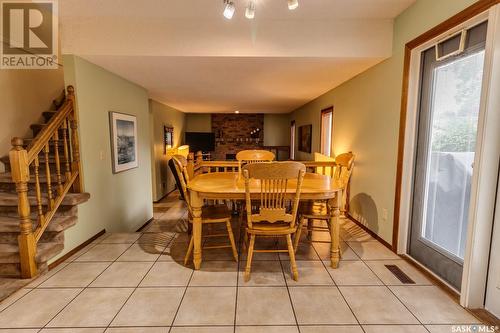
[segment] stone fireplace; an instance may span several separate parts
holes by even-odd
[[[238,152],[242,150],[253,149],[262,149],[264,137],[263,129],[264,125],[264,118],[263,114],[212,114],[212,131],[216,137],[216,146],[213,159],[218,160],[234,160]]]

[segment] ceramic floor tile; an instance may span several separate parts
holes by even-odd
[[[39,331],[42,333],[100,333],[104,332],[105,328],[46,328]]]
[[[232,333],[235,331],[234,330],[233,326],[212,326],[210,327],[172,327],[170,333]]]
[[[313,243],[313,245],[322,261],[329,261],[331,256],[330,255],[330,244],[328,243]],[[360,260],[360,259],[352,249],[345,242],[341,241],[340,244],[341,256],[341,260]]]
[[[321,261],[297,261],[298,277],[298,281],[294,281],[291,274],[290,263],[288,262],[283,262],[283,270],[285,274],[286,279],[289,286],[302,285],[335,285],[331,277],[325,267]]]
[[[108,267],[110,263],[102,263],[98,262],[92,263],[76,263],[71,263],[40,285],[39,288],[56,287],[86,287],[100,274]]]
[[[330,287],[293,287],[289,288],[290,293],[299,325],[337,324],[342,325],[357,324],[356,320],[336,286]]]
[[[375,286],[345,287],[341,286],[340,289],[347,302],[361,324],[418,324],[417,320],[393,294],[386,286]]]
[[[7,298],[3,300],[0,304],[0,312],[7,308],[7,307],[11,305],[17,301],[31,291],[33,290],[31,289],[22,289],[18,290],[12,294]]]
[[[328,271],[334,280],[337,285],[382,285],[381,281],[370,269],[363,261],[342,261],[339,265],[339,267],[335,269],[327,266]]]
[[[132,292],[132,288],[91,288],[85,290],[76,298],[48,324],[48,327],[104,327],[108,325],[120,309]]]
[[[320,258],[311,244],[301,243],[299,243],[295,256],[296,260],[306,260],[310,261],[315,260],[320,260]],[[289,260],[289,256],[288,253],[279,253],[280,259],[284,261],[285,261]],[[283,244],[283,249],[287,248]]]
[[[127,261],[150,261],[154,262],[158,259],[165,249],[165,247],[157,245],[151,244],[134,244],[124,252],[116,261],[122,262]]]
[[[425,326],[430,333],[445,333],[466,332],[489,332],[494,333],[499,331],[493,331],[488,325],[478,324],[462,324],[458,325],[427,325]]]
[[[141,281],[153,264],[152,262],[114,262],[94,281],[91,283],[90,287],[137,287]]]
[[[0,333],[35,333],[39,332],[39,329],[0,329]]]
[[[153,266],[140,284],[141,287],[152,287],[175,286],[187,286],[193,272],[193,270],[182,265],[176,262],[156,262]]]
[[[234,325],[234,320],[236,291],[236,287],[188,287],[181,304],[174,322],[174,326],[181,326],[218,325]]]
[[[112,322],[111,326],[169,326],[171,325],[181,300],[184,293],[184,288],[137,288]]]
[[[240,287],[238,291],[236,321],[236,325],[292,325],[296,324],[288,293],[286,287]]]
[[[282,269],[281,263],[278,261],[256,261],[252,262],[250,280],[246,282],[244,279],[244,273],[246,266],[246,261],[240,261],[240,269],[238,282],[239,286],[285,286],[285,280]]]
[[[353,223],[349,224],[344,224],[340,229],[340,237],[345,241],[357,241],[361,242],[370,241],[375,241],[375,239],[360,227],[357,225]]]
[[[12,328],[43,327],[81,291],[81,289],[68,289],[45,289],[33,290],[6,309],[0,315],[0,328]]]
[[[36,278],[27,285],[26,284],[25,288],[35,288],[44,282],[58,272],[68,265],[71,262],[67,261],[69,262],[64,262],[52,269],[43,273]]]
[[[235,330],[235,333],[299,333],[297,326],[237,326]]]
[[[404,285],[391,271],[389,271],[385,265],[396,265],[418,285],[432,285],[432,282],[414,267],[410,264],[403,260],[385,260],[381,261],[364,261],[376,275],[387,285]]]
[[[479,322],[477,319],[464,309],[439,288],[434,286],[390,286],[391,289],[396,295],[410,310],[423,324],[458,324],[462,323],[466,324]]]
[[[421,325],[392,325],[388,326],[382,325],[364,325],[363,328],[366,333],[384,333],[388,332],[395,333],[428,333],[425,327]]]
[[[359,257],[364,260],[394,259],[400,259],[399,256],[377,241],[361,242],[355,242],[349,241],[348,244]]]
[[[363,333],[361,326],[300,326],[300,329],[301,333]],[[389,330],[388,333],[390,332]]]
[[[122,243],[131,244],[138,240],[141,235],[141,233],[111,233],[101,241],[100,244],[120,244]]]
[[[129,327],[127,328],[109,328],[104,332],[109,333],[161,333],[169,333],[170,327]]]
[[[238,263],[230,261],[208,261],[204,262],[200,270],[194,270],[189,286],[236,286],[237,282],[238,272]]]
[[[172,232],[164,232],[160,233],[146,233],[142,235],[141,236],[137,241],[138,244],[153,244],[159,246],[164,247],[168,246],[173,239],[174,239],[176,234]]]
[[[130,247],[131,244],[97,244],[85,253],[79,257],[75,259],[75,262],[86,261],[113,261],[115,260]]]

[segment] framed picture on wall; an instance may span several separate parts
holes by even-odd
[[[164,130],[164,154],[167,154],[168,149],[174,148],[173,147],[173,136],[174,128],[170,126],[164,126],[166,125],[163,126]]]
[[[312,149],[312,125],[303,125],[298,128],[298,150],[302,152],[311,153]]]
[[[115,112],[109,112],[111,141],[112,163],[113,173],[118,173],[138,167],[137,140],[137,120],[136,116]]]

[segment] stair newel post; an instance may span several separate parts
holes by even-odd
[[[78,193],[83,191],[83,187],[81,171],[80,158],[79,140],[77,119],[75,107],[75,100],[74,87],[70,85],[67,88],[68,95],[68,99],[71,100],[71,104],[72,110],[69,116],[69,120],[71,131],[72,160],[71,166],[72,174],[78,174],[73,184],[73,191]]]
[[[23,140],[20,138],[13,138],[11,142],[13,147],[9,153],[9,156],[11,168],[12,178],[16,185],[16,189],[18,196],[18,210],[20,221],[20,233],[18,237],[20,259],[21,273],[22,278],[29,278],[34,277],[37,273],[37,268],[35,260],[36,254],[36,244],[33,232],[33,228],[30,216],[30,204],[28,196],[28,183],[30,178],[29,169],[29,162],[27,152],[23,147]]]

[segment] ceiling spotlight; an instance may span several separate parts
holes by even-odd
[[[230,0],[224,0],[225,7],[224,10],[223,14],[226,19],[232,19],[233,15],[234,15],[235,9],[234,2]]]
[[[247,6],[245,14],[246,18],[251,19],[253,19],[255,17],[255,13],[256,7],[254,1],[250,0],[252,1],[249,1],[248,6]]]
[[[288,0],[288,6],[289,10],[293,10],[297,8],[299,4],[298,5],[298,0]]]

